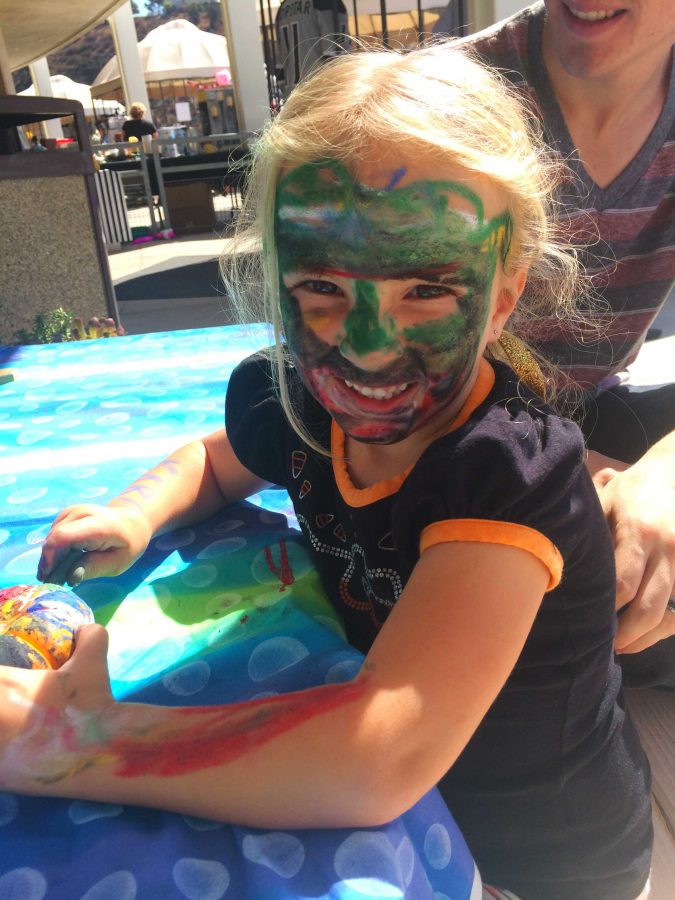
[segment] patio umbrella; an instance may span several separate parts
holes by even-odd
[[[223,36],[202,31],[186,19],[176,19],[152,29],[138,45],[139,54],[146,82],[185,79],[201,79],[214,78],[216,73],[230,65],[226,40]],[[103,67],[94,81],[92,92],[97,96],[115,89],[121,84],[118,60],[115,55]]]
[[[91,118],[95,116],[99,117],[125,114],[125,106],[114,100],[92,99],[90,87],[83,83],[77,82],[65,75],[57,74],[50,77],[52,92],[54,97],[79,101],[83,105],[85,117]],[[19,93],[31,97],[36,95],[35,84]]]
[[[123,0],[68,0],[62,3],[51,0],[0,0],[0,24],[6,48],[8,66],[13,71],[55,51],[74,40],[97,23],[104,20],[122,4]]]

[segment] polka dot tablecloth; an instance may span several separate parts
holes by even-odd
[[[478,900],[481,883],[465,843],[436,791],[432,791],[404,816],[384,827],[363,829],[275,831],[245,828],[148,809],[90,802],[24,797],[0,791],[0,900],[221,900],[363,900],[367,898],[409,898],[413,900]],[[85,582],[77,591],[110,632],[110,672],[115,697],[165,705],[204,705],[246,700],[354,678],[363,659],[345,642],[341,627],[324,597],[295,522],[286,492],[271,489],[193,528],[170,532],[154,540],[142,558],[122,577]],[[34,582],[40,546],[56,513],[64,506],[81,502],[103,503],[179,444],[221,426],[227,380],[238,360],[269,342],[266,325],[166,333],[38,347],[0,348],[0,367],[13,368],[16,381],[0,386],[0,587]]]

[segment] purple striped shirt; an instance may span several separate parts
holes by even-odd
[[[484,60],[500,69],[521,92],[542,120],[546,139],[567,160],[576,177],[560,196],[570,225],[572,242],[585,244],[582,258],[604,310],[592,313],[596,327],[583,335],[575,325],[554,319],[539,321],[526,336],[576,383],[589,390],[607,383],[635,359],[648,329],[675,283],[675,59],[672,65],[668,95],[658,122],[636,156],[606,188],[599,188],[582,166],[556,99],[542,58],[541,41],[545,10],[540,2],[462,42],[474,48]]]

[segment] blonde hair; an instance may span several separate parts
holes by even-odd
[[[529,266],[527,297],[521,300],[508,326],[513,334],[525,335],[528,319],[551,314],[569,318],[575,315],[580,270],[575,252],[563,242],[554,225],[552,194],[561,177],[561,164],[545,146],[537,123],[505,80],[448,41],[408,52],[375,50],[343,55],[329,62],[293,90],[278,116],[267,126],[255,146],[243,206],[232,244],[220,263],[226,287],[243,321],[268,321],[273,325],[280,399],[293,428],[313,446],[291,404],[284,369],[288,356],[282,337],[274,227],[276,187],[282,170],[319,159],[334,158],[348,166],[393,145],[402,155],[458,166],[469,176],[478,175],[489,180],[504,196],[514,227],[505,266],[513,271],[524,265]],[[509,358],[509,351],[491,344],[490,355]]]
[[[146,112],[146,108],[144,104],[139,102],[135,102],[130,105],[129,113],[130,112],[130,117],[135,118],[142,119]]]

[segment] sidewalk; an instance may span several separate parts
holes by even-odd
[[[159,331],[169,331],[223,325],[233,320],[223,296],[219,296],[216,288],[211,296],[204,296],[209,290],[196,290],[192,296],[181,298],[168,298],[160,296],[155,292],[146,299],[118,301],[121,322],[128,335]],[[225,238],[196,237],[175,239],[142,244],[110,254],[108,258],[113,284],[115,288],[135,278],[162,274],[172,270],[218,259],[228,242]]]

